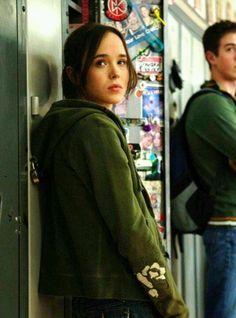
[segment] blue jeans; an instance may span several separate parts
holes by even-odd
[[[133,301],[111,300],[97,300],[77,298],[73,298],[72,309],[73,315],[72,313],[72,318],[162,318],[157,312],[153,306],[151,302]]]
[[[206,250],[207,262],[206,292],[205,301],[205,318],[236,318],[236,227],[216,226],[209,226],[204,233],[203,238]]]

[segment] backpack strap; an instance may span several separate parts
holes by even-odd
[[[218,95],[223,96],[223,97],[231,99],[234,103],[235,105],[235,101],[231,95],[225,91],[208,87],[205,87],[201,89],[193,94],[188,101],[184,111],[181,117],[184,121],[186,117],[188,112],[189,112],[190,106],[195,99],[200,96],[206,94],[210,93],[214,93]]]
[[[185,121],[187,115],[190,109],[190,107],[193,101],[200,96],[201,96],[205,94],[211,93],[215,93],[215,94],[223,96],[225,94],[221,91],[210,88],[204,88],[196,92],[191,96],[186,105],[185,109],[181,118]]]

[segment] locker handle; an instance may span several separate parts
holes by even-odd
[[[31,96],[31,114],[34,118],[34,116],[38,116],[39,114],[39,97],[37,96]]]

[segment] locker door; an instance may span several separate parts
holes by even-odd
[[[1,155],[0,164],[0,317],[5,318],[19,318],[19,227],[17,222],[19,219],[19,187],[18,178],[19,154],[18,131],[18,101],[17,62],[18,49],[17,36],[17,9],[15,0],[0,0],[0,91],[1,104],[0,111],[0,151]]]
[[[61,99],[61,82],[62,60],[62,1],[54,0],[31,0],[27,2],[26,11],[26,29],[27,85],[27,104],[28,136],[28,162],[30,162],[30,134],[32,126],[39,120],[39,117],[44,115],[50,107],[52,102]],[[38,294],[38,286],[40,262],[41,227],[38,197],[38,187],[32,183],[29,177],[28,188],[29,234],[29,297],[28,302],[30,318],[53,318],[51,317],[62,318],[64,315],[64,299],[60,298],[43,296]]]

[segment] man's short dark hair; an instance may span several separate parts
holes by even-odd
[[[222,20],[218,22],[217,22],[212,25],[208,27],[204,33],[202,40],[204,49],[204,52],[211,51],[216,55],[218,55],[218,50],[220,43],[221,38],[226,34],[231,33],[236,33],[236,23],[228,20]]]

